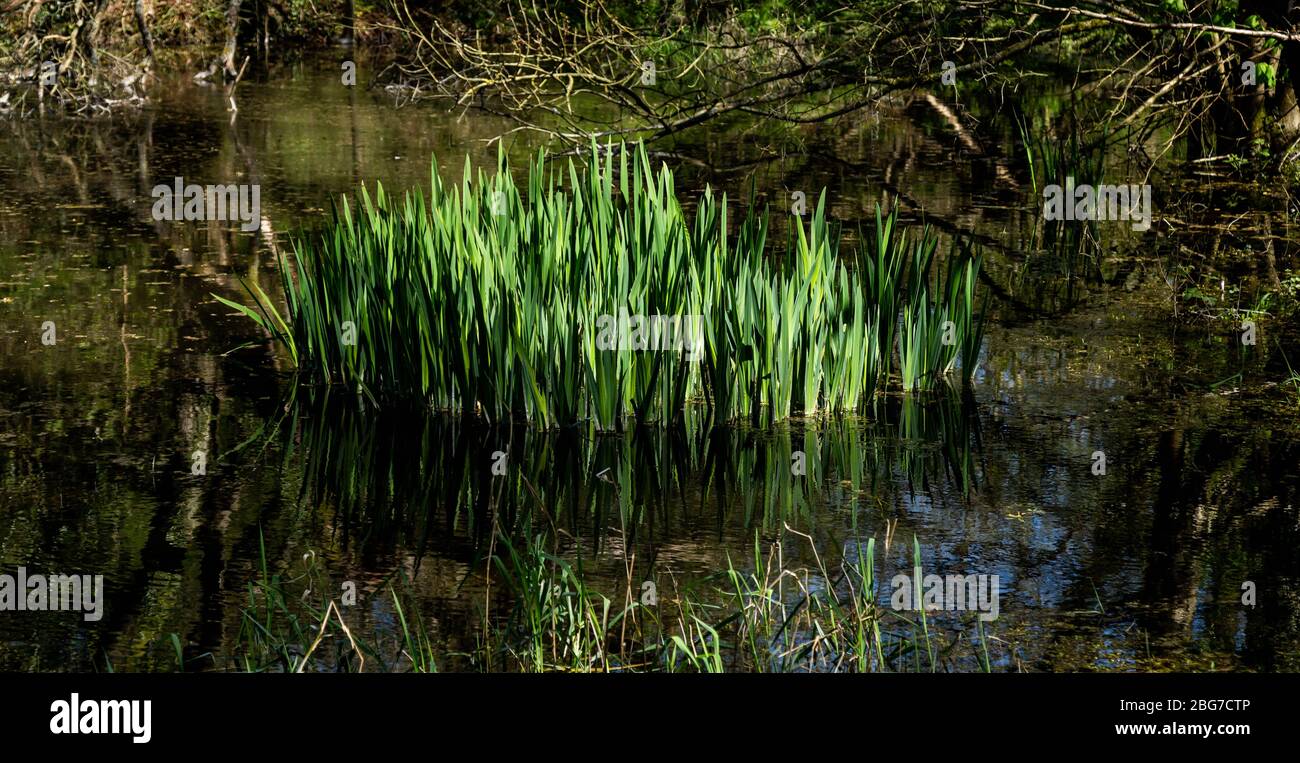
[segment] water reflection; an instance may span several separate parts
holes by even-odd
[[[298,394],[269,434],[288,454],[297,451],[304,465],[302,500],[315,507],[328,507],[343,537],[359,539],[364,554],[373,546],[388,554],[399,538],[421,549],[434,539],[463,535],[473,546],[483,545],[493,522],[508,531],[535,506],[574,537],[587,538],[598,550],[611,533],[620,533],[628,546],[643,542],[652,561],[658,543],[680,533],[713,528],[718,541],[725,541],[731,526],[773,532],[784,523],[810,527],[827,505],[839,512],[874,510],[896,492],[966,496],[978,482],[979,427],[973,403],[952,392],[929,400],[909,399],[882,401],[877,419],[844,418],[798,424],[773,430],[706,428],[702,411],[694,411],[679,428],[642,427],[623,437],[581,431],[541,432],[525,427],[486,427],[475,422],[420,412],[366,410],[354,397]]]

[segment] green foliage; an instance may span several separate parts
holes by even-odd
[[[1107,134],[1104,130],[1097,140],[1086,141],[1077,129],[1059,133],[1046,126],[1036,127],[1017,117],[1017,122],[1034,193],[1038,195],[1045,186],[1053,184],[1063,185],[1068,177],[1073,177],[1076,185],[1085,184],[1097,185],[1103,181],[1105,165],[1105,147]]]
[[[498,650],[510,655],[514,664],[527,671],[540,672],[556,668],[582,671],[610,669],[610,656],[606,650],[607,637],[636,605],[631,604],[620,612],[613,612],[610,599],[590,590],[586,584],[580,568],[545,550],[543,535],[529,536],[516,545],[503,533],[496,540],[505,553],[493,555],[493,559],[513,598],[513,609],[505,631],[497,633]]]
[[[1258,62],[1256,65],[1256,72],[1258,77],[1262,79],[1267,89],[1271,90],[1276,88],[1277,74],[1277,69],[1271,64],[1267,62]]]
[[[888,379],[896,324],[903,313],[902,359],[906,391],[925,390],[953,370],[959,354],[967,376],[974,368],[983,316],[975,317],[974,288],[979,258],[955,261],[934,300],[928,280],[937,240],[927,231],[914,243],[877,209],[875,238],[851,270],[839,256],[839,231],[827,220],[825,191],[806,222],[794,217],[784,257],[766,257],[768,222],[751,201],[732,234],[727,198],[705,188],[692,221],[683,212],[669,168],[654,169],[643,146],[602,150],[593,144],[588,164],[581,172],[571,159],[558,175],[539,152],[523,190],[515,186],[502,152],[495,176],[466,169],[460,186],[445,187],[434,168],[429,196],[418,190],[397,200],[377,185],[373,196],[364,188],[356,211],[344,200],[323,234],[294,241],[294,257],[280,262],[289,318],[283,320],[264,293],[251,291],[255,307],[233,306],[285,344],[308,380],[346,386],[370,397],[412,399],[497,420],[512,418],[548,428],[591,421],[602,430],[624,429],[626,420],[675,422],[691,402],[704,402],[716,420],[777,421],[796,414],[862,411]],[[646,326],[616,335],[618,317],[662,316],[679,321],[671,336],[657,338]]]

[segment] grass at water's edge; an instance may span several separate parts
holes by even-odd
[[[431,635],[401,583],[393,582],[375,595],[390,612],[386,632],[362,633],[356,613],[377,607],[373,600],[358,606],[310,593],[319,583],[306,575],[290,581],[262,567],[260,580],[250,583],[234,654],[230,655],[224,669],[249,672],[436,672],[441,669],[493,672],[857,672],[949,670],[958,662],[986,671],[991,669],[984,622],[972,622],[965,635],[950,637],[921,612],[899,611],[881,601],[875,572],[877,543],[872,539],[847,551],[838,567],[828,568],[817,554],[810,567],[795,567],[784,562],[808,536],[792,530],[765,551],[756,537],[751,567],[729,561],[724,573],[680,587],[673,581],[637,581],[630,566],[624,589],[611,597],[588,586],[580,564],[557,555],[546,533],[509,538],[500,533],[481,562],[485,579],[505,593],[504,605],[481,620],[471,650],[453,650]],[[204,660],[188,662],[175,636],[178,668],[224,666]],[[914,565],[921,567],[920,548],[914,544]]]

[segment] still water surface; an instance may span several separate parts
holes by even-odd
[[[600,437],[486,429],[419,411],[366,409],[338,394],[293,389],[284,358],[209,294],[241,299],[240,276],[276,289],[276,253],[294,230],[320,224],[333,198],[374,180],[393,190],[425,185],[434,153],[447,179],[460,178],[465,157],[490,168],[498,150],[486,141],[514,126],[500,118],[428,105],[397,107],[384,92],[341,87],[333,60],[293,63],[241,84],[233,118],[222,91],[174,78],[147,110],[92,122],[51,119],[0,122],[0,569],[105,575],[104,620],[89,624],[72,613],[0,613],[0,670],[172,670],[175,633],[191,669],[226,668],[264,547],[269,566],[294,578],[309,560],[332,582],[357,581],[361,622],[384,633],[397,627],[385,586],[403,577],[431,634],[447,653],[472,649],[486,596],[476,570],[495,515],[519,512],[518,478],[529,480],[597,587],[620,593],[629,556],[642,576],[688,581],[752,562],[754,545],[781,538],[790,563],[832,562],[874,536],[879,578],[910,572],[914,536],[928,572],[1000,576],[1000,618],[986,627],[994,670],[1294,670],[1300,667],[1300,526],[1296,505],[1300,456],[1294,407],[1277,384],[1278,366],[1242,356],[1230,332],[1173,322],[1176,264],[1220,245],[1221,218],[1238,217],[1229,193],[1212,195],[1210,219],[1183,237],[1115,231],[1092,257],[1070,263],[1033,249],[1033,193],[1012,159],[974,152],[933,113],[908,109],[866,115],[801,135],[778,152],[756,131],[723,128],[672,148],[686,198],[710,182],[737,198],[753,179],[763,200],[782,210],[792,191],[828,188],[832,213],[852,229],[886,199],[947,234],[962,230],[986,244],[986,287],[994,290],[993,320],[973,390],[920,404],[887,396],[871,418],[708,432],[701,428]],[[154,222],[150,189],[179,175],[194,183],[259,183],[261,230],[243,234],[235,224]],[[1237,238],[1284,263],[1291,256],[1285,217],[1265,214]],[[509,451],[515,488],[493,484],[489,466],[495,451]],[[958,649],[941,661],[945,669],[973,669],[976,652]],[[792,451],[809,453],[808,476],[790,475]],[[191,474],[192,453],[207,453],[207,475]],[[537,146],[520,136],[510,149],[520,160]],[[57,326],[57,345],[40,343],[45,321]],[[1240,602],[1246,580],[1258,590],[1254,607]],[[1108,456],[1105,475],[1092,473],[1096,450]],[[1012,142],[989,125],[984,143]]]

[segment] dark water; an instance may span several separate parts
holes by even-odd
[[[1212,177],[1155,174],[1158,224],[1144,237],[1114,223],[1077,257],[1038,245],[1036,202],[1023,164],[988,147],[1012,146],[1013,123],[990,104],[970,104],[983,118],[974,148],[924,105],[865,115],[773,143],[761,129],[730,125],[671,148],[679,188],[693,194],[706,182],[743,196],[751,179],[774,210],[828,186],[831,211],[851,230],[884,201],[946,234],[965,233],[986,246],[985,286],[996,295],[982,363],[971,392],[918,401],[885,396],[871,418],[794,423],[772,430],[686,428],[602,437],[489,428],[414,411],[368,409],[336,392],[294,389],[286,361],[210,293],[243,300],[239,277],[277,284],[275,253],[294,229],[320,223],[332,198],[365,181],[400,189],[426,183],[435,152],[447,178],[459,178],[465,156],[490,167],[498,149],[486,142],[514,126],[504,119],[428,105],[397,107],[385,92],[343,88],[331,59],[282,67],[239,86],[234,116],[222,91],[175,78],[148,110],[93,122],[52,119],[0,122],[0,570],[105,575],[106,609],[96,624],[68,612],[0,612],[0,670],[173,670],[178,639],[192,668],[226,667],[261,560],[304,586],[358,583],[358,620],[382,633],[396,627],[386,585],[402,578],[437,644],[451,652],[471,649],[483,609],[506,603],[475,574],[492,527],[540,504],[598,588],[621,592],[629,560],[641,579],[690,581],[753,562],[753,546],[781,539],[787,564],[834,561],[874,536],[880,578],[910,571],[914,535],[928,572],[1000,576],[1000,618],[986,627],[994,670],[1294,670],[1300,667],[1300,530],[1296,407],[1279,347],[1294,347],[1286,314],[1271,305],[1258,348],[1239,345],[1236,310],[1256,308],[1255,287],[1288,278],[1292,235],[1284,204]],[[259,183],[262,228],[249,234],[227,224],[154,222],[150,189],[179,175],[194,183]],[[1113,177],[1139,183],[1145,169],[1120,147]],[[974,651],[950,655],[945,668],[974,669]],[[493,453],[509,452],[510,475],[492,476]],[[808,474],[790,474],[793,452],[807,453]],[[510,151],[520,158],[537,146],[519,136]],[[206,453],[206,475],[192,474],[193,452]],[[41,343],[45,322],[55,323],[57,343]],[[1106,474],[1094,474],[1094,451],[1106,453]],[[1242,603],[1245,582],[1254,583],[1255,604]]]

